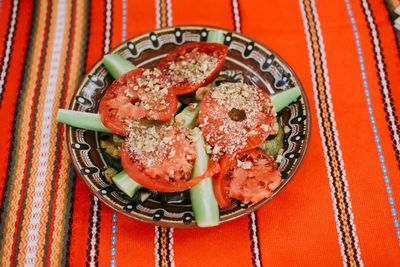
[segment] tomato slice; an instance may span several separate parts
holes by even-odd
[[[254,149],[239,153],[233,161],[226,155],[221,161],[221,175],[226,169],[225,176],[217,175],[214,184],[214,191],[216,195],[220,194],[220,199],[217,198],[220,207],[228,207],[228,199],[237,199],[246,204],[250,202],[253,203],[257,203],[263,199],[271,196],[273,192],[282,182],[281,175],[273,158],[259,149]]]
[[[228,208],[231,204],[231,199],[228,195],[226,190],[227,190],[226,180],[225,177],[228,171],[231,164],[231,161],[229,157],[225,156],[220,161],[220,166],[221,170],[220,171],[213,179],[213,190],[218,204],[221,209]]]
[[[126,122],[130,120],[138,120],[143,119],[160,121],[165,122],[171,120],[176,112],[178,103],[177,97],[172,91],[170,84],[165,76],[157,69],[153,70],[140,68],[131,71],[125,74],[113,82],[106,91],[100,102],[99,109],[99,113],[102,121],[105,126],[115,133],[121,135],[126,135]]]
[[[222,152],[232,156],[236,153],[258,147],[270,134],[274,132],[274,126],[276,122],[276,115],[270,98],[267,93],[255,86],[239,83],[223,83],[206,94],[201,103],[201,107],[199,117],[200,126],[205,136],[206,141],[215,148],[212,150],[216,153]]]
[[[216,43],[192,42],[180,46],[171,52],[159,63],[158,68],[162,70],[170,79],[170,80],[174,85],[174,91],[176,95],[188,94],[209,83],[214,80],[222,68],[228,51],[228,47],[224,45]]]
[[[212,176],[219,171],[219,165],[211,165],[203,175],[191,179],[192,172],[196,155],[193,134],[192,130],[185,128],[181,128],[174,126],[161,126],[145,127],[136,122],[129,122],[130,132],[121,150],[121,160],[123,168],[129,176],[144,187],[161,192],[179,192],[189,189],[203,179]]]

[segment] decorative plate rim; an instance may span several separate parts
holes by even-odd
[[[310,105],[303,85],[291,66],[277,53],[268,46],[254,38],[241,33],[238,33],[228,29],[207,25],[190,25],[184,24],[158,29],[150,30],[137,35],[119,44],[113,49],[108,52],[109,55],[119,50],[129,42],[135,40],[148,36],[151,31],[158,34],[178,28],[183,29],[200,30],[204,29],[208,30],[221,30],[240,37],[256,44],[262,49],[271,53],[288,69],[295,79],[301,91],[301,96],[305,110],[305,135],[304,142],[299,153],[298,161],[293,167],[289,175],[272,195],[272,196],[250,206],[243,208],[243,212],[229,214],[220,220],[220,225],[243,217],[257,210],[276,197],[296,175],[306,156],[311,136],[311,122]],[[112,209],[126,216],[137,220],[144,223],[149,223],[156,226],[164,226],[178,228],[199,228],[196,223],[185,224],[181,222],[171,221],[156,221],[147,216],[137,213],[132,213],[115,206],[114,201],[110,200],[99,192],[86,177],[79,172],[79,164],[74,155],[71,144],[72,131],[73,127],[66,125],[66,141],[68,146],[68,150],[75,170],[79,175],[89,189],[91,193],[101,201]],[[68,106],[72,110],[76,102],[75,98],[83,88],[85,84],[89,79],[88,75],[102,64],[100,57],[84,75],[81,79],[78,86],[73,94],[71,101]]]

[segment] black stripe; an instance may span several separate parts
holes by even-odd
[[[5,91],[8,76],[7,74],[11,61],[14,43],[14,41],[15,35],[17,31],[18,19],[19,7],[20,9],[21,2],[18,2],[18,4],[16,12],[15,25],[13,34],[11,40],[12,45],[11,45],[8,65],[6,68],[6,73],[4,82],[3,86],[3,90],[0,94],[0,109],[2,105],[3,95]],[[1,61],[3,64],[3,61],[6,55],[6,50],[8,39],[9,34],[10,34],[12,18],[13,11],[14,7],[14,3],[13,2],[10,8],[11,8],[11,10],[7,27],[7,33],[5,36],[4,44],[2,54]]]
[[[167,263],[168,266],[172,266],[172,263],[170,258],[172,254],[172,252],[170,248],[172,244],[171,243],[170,235],[172,234],[171,232],[171,228],[167,227],[166,230],[166,249],[167,253],[166,257]]]
[[[67,232],[66,239],[65,252],[62,257],[62,266],[69,265],[70,253],[71,240],[72,232],[73,219],[75,200],[75,188],[76,176],[75,171],[73,167],[71,167],[68,182],[69,180],[68,188],[70,188],[67,199],[71,204],[70,209],[67,213],[67,217],[68,221],[66,232]],[[83,33],[83,37],[82,41],[83,45],[83,51],[84,55],[81,57],[86,59],[82,61],[82,65],[78,68],[81,70],[81,74],[79,80],[83,78],[87,63],[88,59],[88,48],[89,42],[91,17],[92,13],[91,6],[91,0],[86,0],[85,8],[84,23],[85,27]]]
[[[75,170],[72,167],[68,170],[70,171],[68,175],[69,179],[68,180],[69,182],[67,186],[68,186],[69,190],[67,198],[70,203],[71,203],[70,210],[67,211],[66,221],[68,221],[67,226],[65,230],[67,234],[65,236],[66,241],[65,246],[65,250],[64,248],[62,252],[63,254],[61,260],[62,264],[60,265],[65,266],[69,266],[71,243],[72,228],[73,220],[74,208],[75,200],[76,178]]]
[[[156,226],[156,230],[158,234],[158,238],[157,241],[158,247],[157,252],[159,256],[159,260],[158,261],[157,266],[162,266],[162,242],[161,244],[162,236],[162,227],[160,226]]]
[[[94,258],[95,266],[99,266],[99,260],[98,262],[99,252],[99,244],[100,224],[100,215],[101,209],[100,200],[97,200],[98,210],[94,212],[94,209],[90,209],[89,223],[88,232],[86,260],[86,264],[90,266],[90,259],[91,243],[91,239],[95,238],[96,242],[94,246],[95,248],[95,254]],[[94,237],[92,233],[93,217],[96,214],[98,218],[94,226],[97,230]],[[90,194],[91,207],[94,207],[95,203],[95,196],[91,195]]]
[[[257,214],[258,213],[254,212],[254,222],[253,220],[250,213],[248,216],[248,220],[249,218],[248,225],[250,238],[251,244],[250,243],[252,255],[252,260],[253,266],[258,266],[257,263],[257,258],[255,253],[255,249],[259,251],[259,266],[263,267],[262,261],[261,250],[259,244],[260,240],[258,232],[258,222]],[[254,239],[253,238],[254,234],[256,236],[258,243],[256,244]],[[254,232],[252,226],[254,224],[257,230],[256,232]]]
[[[376,30],[378,45],[377,45],[381,52],[382,60],[382,69],[384,73],[384,78],[381,77],[378,65],[378,56],[375,50],[376,46],[373,39],[372,29],[368,19],[367,11],[363,4],[362,0],[360,2],[364,15],[365,20],[369,30],[370,40],[371,44],[373,48],[372,50],[374,55],[376,71],[379,82],[380,88],[381,98],[384,108],[385,116],[387,124],[391,137],[392,142],[392,146],[394,150],[398,168],[400,169],[400,152],[397,147],[394,138],[395,133],[390,125],[390,121],[388,109],[391,108],[393,113],[394,121],[396,128],[396,132],[399,137],[400,135],[400,127],[396,110],[396,107],[393,102],[392,90],[390,84],[388,77],[381,39],[380,38],[380,34],[372,8],[368,0],[364,0],[371,14],[372,22],[374,25]],[[384,88],[383,84],[383,78],[386,82],[387,84],[387,88],[389,99],[389,104],[386,103],[384,93],[383,94]]]

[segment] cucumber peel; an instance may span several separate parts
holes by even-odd
[[[223,44],[225,39],[224,34],[222,31],[218,30],[210,30],[207,37],[207,42],[218,43],[219,43]]]
[[[127,175],[125,171],[122,171],[112,177],[112,180],[117,187],[126,194],[130,197],[132,198],[136,193],[142,186],[140,185]]]
[[[291,103],[295,101],[301,94],[300,88],[297,86],[294,87],[272,95],[270,96],[276,112],[280,111]]]
[[[262,150],[266,153],[272,156],[276,157],[279,153],[279,152],[283,147],[284,131],[281,123],[278,123],[279,126],[278,131],[276,135],[273,139],[264,141],[259,147]]]
[[[63,109],[59,109],[57,115],[57,122],[63,123],[74,127],[89,130],[100,132],[112,132],[108,128],[104,126],[99,115],[100,114],[95,113],[83,112],[72,110]]]
[[[201,227],[207,227],[214,226],[219,224],[219,208],[216,200],[214,195],[212,183],[212,177],[208,177],[200,182],[196,185],[190,189],[190,197],[195,218],[198,226]],[[196,142],[196,147],[197,157],[195,161],[193,170],[192,177],[195,177],[203,174],[207,170],[209,157],[205,149],[205,143],[204,138],[199,128],[195,127],[194,130],[194,134]]]
[[[123,75],[124,74],[136,68],[131,62],[125,59],[121,56],[117,54],[108,54],[103,57],[102,62],[105,67],[110,74],[116,79]]]

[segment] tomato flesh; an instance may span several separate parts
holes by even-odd
[[[219,164],[209,164],[209,167],[205,173],[197,177],[191,178],[192,173],[196,156],[195,147],[192,130],[185,128],[181,128],[174,126],[160,126],[146,127],[132,121],[129,125],[129,134],[124,143],[121,150],[121,160],[123,168],[129,176],[144,187],[161,192],[179,192],[189,189],[203,179],[215,175],[219,170]]]
[[[158,68],[160,69],[167,75],[174,86],[174,91],[176,95],[188,94],[209,83],[214,80],[223,66],[226,55],[228,50],[227,46],[216,43],[192,42],[180,46],[171,52],[159,63]]]
[[[169,83],[164,75],[158,70],[149,70],[141,68],[130,71],[113,82],[106,91],[99,104],[99,113],[103,124],[113,132],[120,135],[127,135],[126,128],[126,122],[132,120],[138,120],[142,119],[153,120],[164,122],[171,120],[176,112],[178,103],[177,96],[173,93]]]
[[[220,172],[216,175],[214,176],[213,181],[213,190],[218,204],[221,209],[228,208],[231,204],[231,199],[228,195],[226,189],[227,186],[225,177],[229,169],[230,163],[231,165],[230,158],[225,156],[221,159],[220,164],[221,168]]]
[[[207,93],[202,100],[199,118],[200,126],[208,143],[213,146],[215,150],[232,156],[236,153],[258,147],[272,133],[274,133],[274,126],[276,122],[276,115],[271,100],[267,93],[257,87],[241,83],[224,83]]]
[[[246,204],[249,203],[256,203],[271,196],[273,192],[282,182],[281,175],[277,165],[272,157],[266,154],[259,149],[254,149],[237,154],[239,155],[233,160],[229,160],[226,155],[221,161],[221,170],[227,169],[226,174],[220,177],[216,177],[218,181],[217,186],[214,190],[218,192],[222,201],[217,199],[220,206],[227,207],[227,203],[226,199],[236,199]]]

